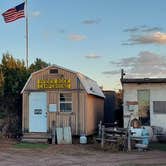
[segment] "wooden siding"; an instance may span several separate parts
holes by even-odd
[[[69,92],[72,93],[72,111],[73,112],[69,113],[60,112],[60,109],[59,102],[60,104],[59,95],[61,92],[64,93],[68,93],[68,91],[50,91],[48,93],[48,97],[47,99],[48,105],[51,104],[57,104],[57,112],[48,112],[48,129],[51,130],[53,122],[54,120],[56,127],[65,127],[70,126],[72,129],[72,134],[76,135],[76,122],[77,106],[77,99],[76,92]]]
[[[79,135],[84,133],[87,135],[93,134],[97,127],[99,121],[104,119],[103,118],[103,110],[104,100],[101,98],[96,97],[92,95],[86,95],[88,94],[84,91],[75,91],[71,92],[72,94],[72,110],[74,110],[70,113],[66,113],[60,112],[59,103],[59,95],[60,91],[48,91],[47,94],[47,121],[48,131],[50,132],[51,130],[53,121],[54,121],[56,126],[58,127],[62,127],[71,126],[72,131],[72,135]],[[29,93],[24,92],[23,95],[23,110],[22,128],[24,132],[27,132],[29,128]],[[57,112],[49,112],[48,107],[49,109],[49,104],[57,104]],[[69,91],[62,91],[60,92],[66,93]]]
[[[92,95],[88,95],[88,93],[86,99],[87,99],[86,108],[86,122],[85,120],[86,124],[86,135],[90,135],[94,133],[96,131],[98,124],[100,120],[103,121],[104,109],[104,102],[103,98],[99,98]]]
[[[82,92],[80,93],[79,94],[79,100],[78,98],[79,102],[79,106],[78,109],[79,107],[78,114],[77,118],[78,117],[77,123],[78,125],[78,133],[79,135],[84,134],[85,134],[85,119],[86,105],[85,107],[86,101],[86,92]]]
[[[103,118],[103,108],[104,100],[103,98],[99,98],[95,96],[87,94],[77,77],[76,74],[66,70],[64,70],[60,68],[52,67],[37,73],[33,74],[31,78],[25,88],[23,92],[23,110],[22,129],[24,133],[28,132],[29,126],[29,94],[34,91],[45,91],[47,94],[47,127],[49,132],[51,131],[52,125],[54,121],[57,127],[62,127],[71,126],[72,131],[72,135],[76,135],[85,134],[89,135],[93,133],[97,127],[97,123]],[[37,89],[37,80],[42,79],[46,80],[49,79],[55,79],[60,77],[60,75],[63,75],[64,79],[70,79],[71,81],[71,89],[51,89],[47,90],[47,89],[42,90]],[[59,104],[60,102],[60,98],[59,100],[60,93],[72,93],[72,112],[68,113],[60,112],[60,108]],[[56,104],[57,106],[57,112],[49,112],[49,104]],[[49,74],[49,69],[58,69],[58,74]]]
[[[53,122],[54,120],[56,127],[66,127],[70,126],[71,128],[72,134],[74,135],[76,134],[76,130],[75,117],[76,117],[74,113],[61,113],[57,112],[59,113],[49,113],[49,118],[48,116],[49,122],[49,129],[51,130]]]
[[[77,87],[77,78],[76,74],[68,71],[66,71],[62,69],[54,67],[50,68],[49,68],[45,70],[32,75],[32,77],[27,85],[24,90],[27,91],[39,90],[37,88],[37,81],[42,79],[43,80],[54,79],[61,78],[62,75],[63,77],[63,78],[72,80],[71,81],[71,89],[76,89]],[[49,74],[49,70],[52,69],[58,69],[58,74]]]
[[[72,92],[72,110],[74,110],[70,113],[64,113],[60,112],[59,104],[57,104],[57,111],[59,112],[52,113],[48,112],[48,126],[50,130],[52,126],[52,123],[54,120],[57,127],[62,127],[71,126],[73,135],[79,135],[83,133],[85,133],[85,118],[86,118],[84,114],[85,114],[85,108],[86,110],[85,104],[86,98],[87,96],[85,91],[80,91],[78,90],[77,92],[75,91]],[[57,103],[59,103],[59,99],[58,97],[60,92],[56,92],[50,91],[52,92],[48,92],[48,104]],[[68,91],[63,91],[63,93],[67,92]]]

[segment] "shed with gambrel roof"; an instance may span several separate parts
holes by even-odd
[[[56,65],[53,65],[40,70],[31,74],[22,91],[23,100],[22,117],[22,128],[23,134],[35,132],[50,133],[52,129],[53,121],[57,127],[71,126],[72,135],[82,135],[80,134],[90,135],[94,133],[97,127],[98,122],[103,119],[103,113],[104,95],[97,82],[82,74]]]

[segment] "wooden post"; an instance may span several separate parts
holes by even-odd
[[[56,131],[55,121],[52,121],[52,144],[55,144],[55,137],[56,135],[55,132],[56,134],[55,129]]]
[[[105,127],[106,126],[102,125],[102,129],[101,132],[102,130],[101,134],[102,138],[101,136],[101,148],[104,148],[104,131]]]
[[[131,149],[131,131],[132,130],[128,129],[128,150],[130,153]]]
[[[102,131],[102,121],[100,121],[100,123],[98,125],[98,137],[101,138],[101,137],[102,133],[101,135]]]
[[[131,121],[131,114],[129,118],[129,119],[127,132],[129,133],[127,133],[128,137],[127,136],[128,143],[128,150],[130,153],[131,149],[131,123],[130,125]]]

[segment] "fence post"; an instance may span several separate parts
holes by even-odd
[[[102,128],[102,121],[100,121],[100,123],[98,125],[98,137],[101,138]]]
[[[127,135],[128,145],[128,150],[130,153],[131,149],[131,123],[130,125],[131,121],[131,115],[130,113],[129,119],[127,131]]]
[[[55,136],[56,138],[55,129],[56,131],[55,121],[52,121],[52,144],[55,144]]]
[[[101,136],[102,136],[101,139],[101,148],[104,148],[104,131],[105,127],[106,126],[102,125]]]

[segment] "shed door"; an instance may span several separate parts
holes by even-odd
[[[150,90],[138,90],[137,93],[138,97],[137,95],[138,99],[138,104],[139,118],[141,121],[142,125],[150,125]]]
[[[29,99],[29,131],[32,132],[46,132],[47,130],[47,113],[46,115],[47,109],[47,96],[45,92],[32,92],[31,94],[30,92]]]

